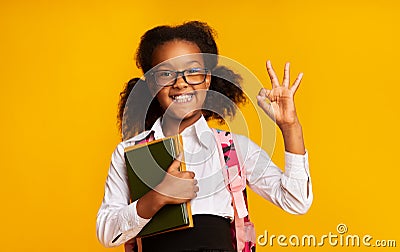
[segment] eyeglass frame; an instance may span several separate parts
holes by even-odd
[[[154,82],[155,82],[157,86],[163,87],[167,87],[175,85],[179,76],[182,76],[182,79],[189,85],[198,85],[204,83],[207,77],[208,72],[209,74],[209,69],[205,68],[190,68],[181,71],[167,70],[158,70],[152,71],[148,74],[154,78]],[[193,69],[202,70],[204,70],[205,71],[204,78],[201,82],[193,84],[188,82],[186,79],[185,72]],[[176,75],[174,81],[170,84],[164,85],[160,85],[157,81],[154,75],[158,72],[168,72],[175,73]]]

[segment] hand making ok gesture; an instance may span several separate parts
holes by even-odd
[[[294,95],[300,84],[303,74],[299,74],[291,86],[290,85],[290,63],[285,64],[283,81],[281,86],[269,60],[266,64],[268,74],[270,78],[272,86],[272,89],[261,89],[257,97],[258,104],[272,120],[274,120],[283,133],[285,144],[285,149],[290,152],[302,154],[305,152],[301,126],[298,119],[294,102]]]

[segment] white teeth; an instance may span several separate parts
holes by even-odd
[[[172,97],[174,101],[174,102],[181,103],[183,103],[191,101],[193,97],[193,94],[183,94],[178,96],[174,96]]]

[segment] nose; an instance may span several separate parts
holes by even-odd
[[[188,85],[184,79],[184,78],[183,74],[178,74],[175,84],[172,86],[175,88],[182,89],[187,87]]]

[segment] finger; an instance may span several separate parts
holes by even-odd
[[[193,198],[197,197],[197,193],[199,192],[199,187],[198,186],[194,186],[193,190],[194,196]]]
[[[266,108],[263,108],[264,111],[267,115],[269,117],[272,119],[274,118],[274,112],[272,104],[269,104],[264,107]]]
[[[174,176],[178,177],[180,180],[181,178],[181,182],[185,183],[189,183],[194,185],[195,181],[194,183],[195,173],[191,171],[179,171],[178,170],[179,174]]]
[[[265,99],[271,100],[271,96],[270,96],[272,92],[269,89],[261,88],[257,96],[258,101],[265,101]]]
[[[191,171],[186,171],[182,173],[185,173],[185,179],[186,177],[190,179],[194,179],[195,175],[195,173]]]
[[[266,64],[267,70],[269,76],[271,81],[272,87],[277,87],[281,86],[279,85],[279,81],[276,75],[274,69],[273,71],[272,65],[269,59]]]
[[[198,182],[195,178],[194,180],[194,185],[197,185],[198,183]]]
[[[290,64],[288,61],[285,65],[284,70],[284,75],[282,84],[283,86],[288,88],[290,83]]]
[[[295,94],[300,84],[303,77],[303,73],[300,73],[297,77],[295,81],[290,89],[291,90],[293,94]]]
[[[273,90],[266,90],[265,96],[269,101],[270,102],[273,100],[272,91]]]
[[[261,101],[259,98],[258,103],[258,105],[267,115],[271,117],[274,113],[273,112],[272,106],[270,101],[268,102],[265,100],[268,99],[264,97],[264,99],[263,97]]]
[[[181,165],[181,161],[177,159],[175,159],[171,164],[167,170],[168,173],[170,173],[174,171],[179,171],[180,165]]]
[[[267,92],[268,91],[264,88],[262,88],[261,90],[260,88],[260,92],[259,90],[258,96],[263,97],[265,97]]]

